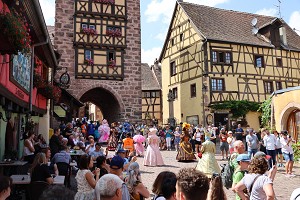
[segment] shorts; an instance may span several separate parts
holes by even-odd
[[[195,145],[201,145],[201,141],[199,141],[195,140]]]
[[[229,149],[229,144],[226,142],[221,142],[220,145],[220,150],[223,151],[225,150],[226,151],[230,150]]]
[[[283,151],[283,154],[285,161],[294,161],[294,154],[288,153],[284,153]]]
[[[281,156],[282,154],[282,149],[280,147],[279,149],[275,149],[276,155],[280,154]]]

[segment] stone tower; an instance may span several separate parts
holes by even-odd
[[[134,0],[56,0],[55,34],[54,41],[55,47],[61,55],[60,63],[60,67],[66,67],[71,79],[71,84],[68,91],[82,102],[92,102],[100,108],[104,116],[110,123],[127,119],[131,122],[137,122],[141,120],[142,107],[141,100],[141,41],[140,18],[140,1]]]

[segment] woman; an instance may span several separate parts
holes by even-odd
[[[128,176],[127,176],[125,181],[129,192],[131,196],[131,200],[141,200],[147,198],[149,198],[150,194],[146,187],[145,187],[141,181],[140,174],[139,166],[137,162],[133,162],[129,165],[128,170]]]
[[[116,148],[118,144],[118,137],[117,139],[118,131],[116,130],[117,124],[118,123],[112,123],[112,127],[110,131],[110,135],[108,145],[108,147],[107,147],[109,151],[114,151]]]
[[[235,186],[235,190],[239,196],[242,200],[246,199],[250,199],[247,197],[243,191],[247,189],[251,200],[258,200],[275,199],[275,195],[273,187],[273,180],[275,176],[277,170],[276,165],[273,166],[273,170],[269,173],[269,177],[265,175],[268,169],[268,161],[263,157],[253,157],[248,168],[249,170],[249,174],[246,174],[240,182]]]
[[[110,128],[108,123],[106,119],[103,119],[102,123],[103,124],[99,126],[98,130],[100,135],[99,142],[102,143],[106,143],[108,141],[110,134]]]
[[[12,179],[9,177],[4,176],[0,175],[0,200],[5,200],[10,196],[12,183]]]
[[[196,132],[195,132],[193,137],[195,142],[195,148],[197,155],[200,151],[201,147],[201,133],[199,128],[196,128]]]
[[[176,179],[176,177],[175,173],[168,171],[164,171],[159,173],[154,182],[152,187],[152,191],[154,194],[155,195],[153,199],[158,200],[165,200],[163,193],[163,185],[165,180],[174,179]]]
[[[227,200],[226,194],[225,194],[223,186],[221,177],[218,173],[214,173],[213,175],[212,173],[212,177],[210,182],[210,186],[207,197],[207,200]]]
[[[59,174],[57,165],[55,163],[51,163],[51,150],[48,146],[47,148],[42,149],[42,153],[44,153],[46,158],[46,162],[49,164],[47,164],[49,168],[51,174],[59,175],[57,174]]]
[[[281,135],[282,135],[281,140],[280,138],[280,142],[282,145],[282,152],[286,162],[286,167],[285,165],[286,171],[286,176],[289,177],[293,177],[295,176],[292,172],[294,161],[294,152],[292,147],[292,143],[294,142],[290,135],[289,137],[287,131],[283,131]]]
[[[196,159],[196,158],[193,152],[192,145],[189,141],[190,137],[189,131],[190,125],[186,123],[183,123],[183,132],[181,135],[181,140],[179,145],[179,149],[176,158],[176,160],[181,161],[192,161]]]
[[[227,141],[229,146],[229,150],[230,156],[234,151],[234,146],[233,145],[235,141],[235,139],[234,139],[232,131],[228,131],[228,136]]]
[[[275,134],[276,142],[275,146],[276,158],[276,162],[278,165],[278,167],[284,167],[283,162],[282,146],[281,141],[280,143],[280,138],[279,134],[276,130],[274,131],[273,132],[274,136]]]
[[[203,158],[199,159],[196,169],[202,172],[210,178],[211,178],[213,173],[220,173],[220,168],[216,160],[215,155],[216,150],[215,145],[215,144],[208,139],[202,144],[201,150],[202,154],[202,157]]]
[[[54,180],[53,179],[50,173],[47,162],[46,157],[47,156],[43,153],[41,152],[36,155],[33,163],[30,170],[29,169],[31,176],[31,182],[39,181],[43,181],[49,183],[47,184],[52,184]]]
[[[179,148],[180,138],[179,127],[176,127],[174,134],[174,141],[175,149],[177,152]]]
[[[147,141],[148,139],[148,145],[144,159],[144,162],[143,162],[145,166],[159,166],[164,165],[163,159],[161,153],[159,149],[159,139],[157,135],[156,136],[157,129],[153,128],[150,128],[149,131]]]
[[[170,151],[171,149],[171,144],[172,134],[173,136],[172,130],[168,127],[170,126],[166,125],[165,130],[165,135],[167,147],[167,150]]]
[[[24,143],[24,147],[23,152],[24,161],[26,161],[30,164],[32,164],[35,156],[34,154],[35,150],[34,145],[34,136],[35,138],[34,132],[30,131],[29,133],[28,131],[28,137],[29,138],[25,139]]]
[[[100,174],[100,169],[98,168],[97,167],[93,173],[88,169],[93,167],[93,160],[91,156],[86,155],[82,155],[79,160],[79,169],[75,178],[77,182],[77,192],[75,196],[74,200],[94,200],[94,189],[98,180],[99,180]],[[96,176],[96,179],[93,177]]]
[[[109,170],[109,166],[106,162],[106,156],[99,156],[99,158],[98,156],[96,160],[97,164],[96,162],[96,167],[100,169],[100,179],[103,175],[108,174]]]

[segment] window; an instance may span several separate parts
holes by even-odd
[[[171,43],[173,47],[175,44],[175,38],[172,38]]]
[[[193,84],[191,85],[190,86],[191,98],[196,97],[196,84]]]
[[[109,52],[108,55],[108,59],[109,61],[114,60],[115,60],[115,53],[113,52]]]
[[[173,93],[175,99],[179,98],[178,97],[178,92],[177,87],[176,87],[172,89],[172,93]]]
[[[263,56],[257,55],[255,55],[255,66],[260,68],[264,67],[264,61]]]
[[[265,93],[269,93],[270,94],[274,91],[273,86],[273,82],[271,81],[265,81],[264,83]]]
[[[95,25],[89,25],[89,28],[95,30]]]
[[[277,80],[276,84],[276,88],[277,90],[281,90],[282,88],[282,82],[278,82]]]
[[[173,76],[177,74],[175,61],[174,61],[170,63],[170,75]]]
[[[82,25],[81,23],[81,28],[84,29],[88,28],[88,25],[83,23]]]
[[[85,60],[90,59],[88,60],[92,59],[92,51],[90,50],[85,50]]]
[[[225,86],[224,81],[224,79],[212,79],[211,81],[211,85],[212,91],[224,91],[225,89],[224,84]]]
[[[231,64],[232,62],[232,56],[231,52],[216,51],[212,51],[212,62],[215,63],[222,63]]]
[[[180,40],[182,43],[183,39],[184,36],[182,32],[180,35]]]
[[[282,67],[283,66],[282,59],[281,58],[277,58],[276,61],[276,66],[278,67]]]

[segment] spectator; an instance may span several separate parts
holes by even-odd
[[[164,199],[161,198],[161,200],[176,200],[176,184],[177,180],[176,177],[172,177],[170,178],[166,178],[163,182],[161,190],[162,188],[162,194]],[[158,198],[155,199],[158,200],[159,200],[159,196]]]
[[[107,174],[100,178],[100,179],[97,183],[95,190],[96,196],[96,200],[122,200],[123,192],[122,190],[123,186],[123,181],[117,176],[113,174]]]
[[[135,199],[140,199],[149,198],[150,194],[146,187],[143,184],[141,180],[140,172],[138,163],[136,162],[134,162],[130,164],[128,168],[128,175],[126,178],[126,184],[129,192],[131,196]]]
[[[44,190],[39,199],[42,200],[69,200],[74,199],[75,193],[75,192],[65,187],[61,187],[60,185],[54,185],[49,187],[45,190]]]
[[[222,128],[220,131],[219,137],[220,139],[220,148],[222,155],[222,160],[224,160],[225,159],[224,157],[224,153],[226,153],[226,160],[227,159],[229,159],[228,154],[229,149],[229,145],[227,141],[228,136],[225,130],[225,128]]]
[[[237,192],[241,199],[248,199],[245,194],[244,191],[246,189],[248,190],[249,198],[252,200],[267,200],[265,199],[271,200],[275,199],[275,195],[273,187],[273,178],[274,178],[277,171],[276,165],[273,166],[273,170],[269,173],[269,177],[265,175],[268,169],[268,163],[266,159],[264,157],[260,156],[261,157],[255,157],[252,159],[248,168],[249,170],[249,174],[246,174],[243,178],[235,187],[236,192]]]
[[[174,140],[175,150],[178,151],[179,147],[180,140],[180,136],[179,127],[176,127],[175,129],[174,136]]]
[[[85,151],[88,155],[89,154],[95,150],[95,144],[94,137],[90,136],[89,139],[89,144],[86,146]]]
[[[72,135],[73,131],[73,126],[71,122],[69,122],[68,124],[67,122],[66,128],[65,128],[63,132],[62,130],[62,134],[65,138],[69,139],[69,136]]]
[[[152,192],[153,192],[155,196],[154,197],[155,200],[165,200],[165,198],[163,192],[164,181],[170,179],[175,179],[176,181],[176,175],[172,172],[168,171],[164,171],[159,173],[154,182],[152,188]],[[176,192],[176,187],[175,190]]]
[[[89,155],[91,155],[94,161],[95,160],[96,160],[98,156],[104,156],[103,149],[101,149],[101,145],[100,143],[96,143],[95,146],[95,150],[89,153]],[[105,157],[108,153],[108,150],[106,148],[106,152]]]
[[[43,181],[48,183],[51,184],[53,183],[53,179],[51,176],[48,166],[45,154],[43,153],[38,153],[35,157],[35,158],[30,170],[31,178],[31,182],[39,181]]]
[[[270,134],[269,130],[265,129],[267,130],[264,131],[266,134],[263,139],[264,143],[264,145],[266,148],[267,155],[270,155],[271,157],[271,159],[269,159],[269,167],[271,167],[276,164],[276,153],[275,151],[276,139],[274,135],[275,134]]]
[[[56,128],[54,129],[54,133],[51,138],[49,144],[51,150],[52,156],[51,154],[52,158],[56,153],[58,153],[60,149],[61,143],[59,139],[60,133],[60,129]]]
[[[286,162],[286,167],[285,165],[286,171],[286,176],[290,177],[294,177],[295,176],[292,172],[294,161],[294,152],[292,146],[293,138],[292,140],[291,136],[288,136],[288,132],[287,131],[283,131],[282,134],[282,139],[281,137],[280,141],[282,145],[282,152]]]
[[[96,168],[94,172],[92,173],[89,169],[93,167],[93,161],[91,157],[87,155],[82,155],[79,160],[79,169],[75,178],[77,182],[77,192],[75,196],[74,200],[83,200],[81,199],[88,200],[94,200],[94,189],[98,180],[99,180],[100,173],[100,169]],[[96,179],[93,177],[96,176]]]
[[[177,176],[176,191],[176,199],[181,200],[179,199],[192,200],[206,200],[209,188],[209,180],[207,176],[201,172],[193,168],[181,168]]]
[[[228,131],[228,136],[227,141],[229,145],[229,149],[230,155],[234,152],[234,146],[233,145],[235,141],[235,139],[234,139],[232,131]]]
[[[252,155],[253,157],[258,150],[259,145],[259,141],[257,137],[253,132],[253,130],[254,129],[250,128],[248,130],[248,135],[246,137],[246,141],[248,149],[248,156],[251,158]]]
[[[173,135],[172,131],[169,126],[170,125],[166,125],[165,130],[165,136],[166,140],[167,150],[170,151],[171,149],[171,143],[172,135]]]
[[[70,154],[67,152],[68,148],[67,146],[62,146],[60,152],[55,154],[55,155],[52,159],[52,163],[56,163],[63,162],[69,164],[70,164],[70,163],[72,160]]]
[[[202,142],[201,144],[201,133],[199,128],[196,128],[196,131],[193,136],[195,144],[195,148],[197,155],[200,151]]]
[[[212,178],[211,178],[209,190],[207,196],[207,200],[227,200],[226,194],[225,194],[224,190],[221,176],[217,173],[213,173],[215,174],[212,174]]]
[[[69,146],[73,149],[75,145],[74,140],[74,135],[70,135],[67,143],[67,146]]]
[[[106,174],[108,174],[109,170],[109,166],[106,162],[106,157],[104,156],[98,156],[96,160],[96,167],[100,169],[100,177],[101,177]]]
[[[12,179],[9,177],[4,176],[0,175],[0,199],[4,200],[8,198],[10,196],[12,183]]]
[[[230,160],[230,165],[234,167],[234,171],[237,168],[238,164],[236,160],[236,159],[239,154],[243,154],[245,152],[245,148],[244,143],[240,140],[236,140],[238,141],[235,141],[233,145],[234,145],[234,153],[231,155]]]
[[[276,140],[275,148],[276,156],[276,161],[278,165],[276,166],[280,167],[284,167],[283,162],[282,146],[282,145],[280,141],[280,137],[277,131],[276,130],[272,133],[274,133]]]
[[[238,124],[238,126],[235,131],[235,136],[236,140],[238,140],[242,141],[243,139],[244,131],[242,127],[241,129],[241,124]]]
[[[24,144],[23,154],[25,162],[26,161],[28,161],[29,164],[32,164],[35,156],[34,153],[35,152],[34,145],[34,136],[35,138],[34,132],[30,131],[29,133],[28,131],[28,137],[29,138],[25,139]]]

